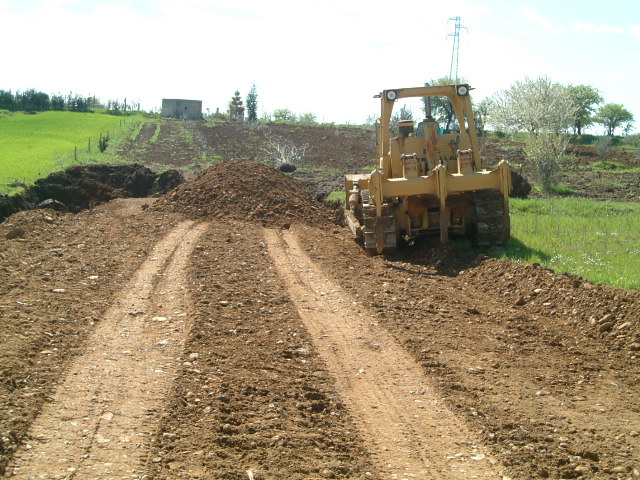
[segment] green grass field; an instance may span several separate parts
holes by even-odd
[[[143,120],[142,116],[118,117],[102,113],[83,113],[47,111],[33,115],[19,112],[10,114],[3,111],[0,115],[0,193],[9,193],[15,190],[5,185],[17,180],[30,184],[56,170],[67,167],[73,163],[88,162],[87,155],[98,153],[97,144],[100,133],[110,133],[112,140],[110,147],[117,141],[118,134],[125,130],[132,128]],[[104,161],[113,161],[113,156],[108,156]],[[74,158],[74,150],[77,146],[77,159]],[[89,139],[91,139],[91,152],[89,152]]]
[[[506,249],[496,250],[496,256],[526,263],[538,262],[551,268],[558,273],[577,274],[593,282],[627,288],[640,289],[640,204],[634,203],[607,202],[574,198],[553,198],[549,199],[511,199],[511,229],[512,237]]]

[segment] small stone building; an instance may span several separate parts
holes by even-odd
[[[162,99],[162,116],[169,117],[187,119],[202,119],[202,100],[171,99]]]

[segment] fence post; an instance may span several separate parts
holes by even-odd
[[[77,161],[77,146],[74,146],[74,161],[78,162]]]
[[[91,153],[91,140],[89,136],[88,143],[88,153]]]

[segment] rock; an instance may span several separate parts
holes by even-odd
[[[544,290],[540,288],[538,288],[533,291],[533,293],[536,295],[538,295],[544,292]]]
[[[629,345],[629,350],[632,351],[640,351],[640,343],[633,343]]]
[[[176,434],[170,433],[163,433],[162,438],[170,441],[174,441],[178,438]]]
[[[189,358],[193,360],[197,359],[198,357],[199,359],[199,354],[197,353],[191,353],[190,355],[189,353]]]
[[[599,332],[602,333],[608,332],[612,330],[614,325],[613,322],[604,322],[606,323],[602,323],[598,328]]]
[[[218,302],[220,306],[225,307],[229,306],[230,302],[228,301],[223,300]]]
[[[53,294],[54,293],[65,293],[66,291],[65,289],[61,288],[56,288],[51,290]]]
[[[625,322],[617,326],[617,330],[623,330],[631,326],[632,325],[631,322]]]
[[[611,469],[611,473],[625,473],[629,470],[625,467],[621,466],[616,466]]]
[[[514,305],[517,306],[522,306],[526,304],[526,301],[524,297],[522,296],[520,296],[516,301]]]
[[[579,452],[578,455],[583,458],[597,462],[599,461],[599,455],[595,452],[587,450],[586,450]]]
[[[601,317],[598,321],[599,324],[609,323],[612,319],[613,321],[613,316],[611,313],[607,313],[609,314],[605,314],[602,318]]]
[[[222,432],[226,434],[230,434],[234,432],[233,428],[228,424],[224,424],[221,428]]]

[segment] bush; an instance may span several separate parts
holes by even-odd
[[[544,191],[550,191],[553,187],[557,185],[563,157],[568,143],[569,137],[562,134],[545,131],[547,132],[531,133],[527,134],[525,142],[525,153],[527,157],[535,167],[538,181],[539,181]]]
[[[109,133],[106,134],[106,136],[103,136],[101,131],[98,143],[98,148],[101,153],[102,153],[107,149],[110,138]]]
[[[598,157],[602,160],[604,160],[609,152],[611,148],[612,144],[612,137],[608,136],[603,136],[596,139],[595,146]]]

